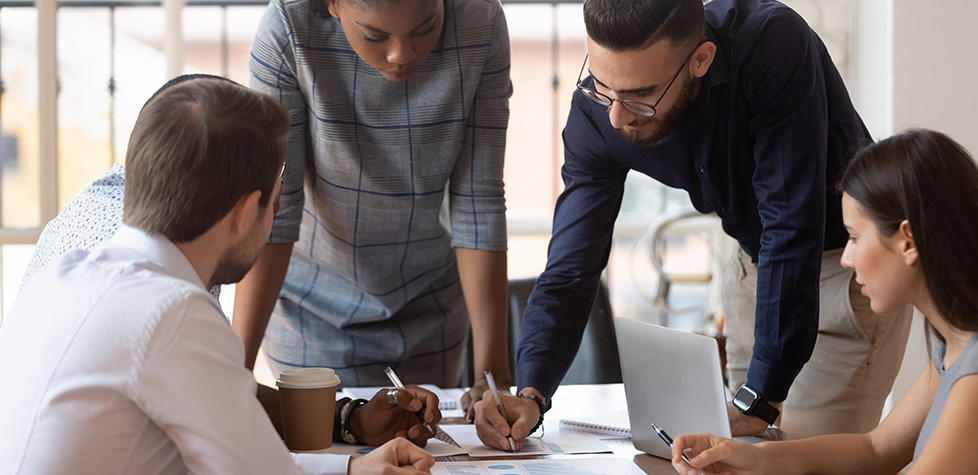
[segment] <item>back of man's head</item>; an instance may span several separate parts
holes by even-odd
[[[644,49],[661,40],[666,39],[685,53],[694,47],[704,35],[705,19],[702,0],[584,0],[584,17],[587,33],[590,39],[603,47],[615,52]]]
[[[286,108],[272,97],[250,90],[229,80],[212,78],[169,81],[142,109],[131,134],[126,157],[126,177],[123,222],[151,234],[161,234],[176,243],[194,240],[222,219],[242,197],[256,190],[261,190],[260,206],[269,205],[278,171],[281,167],[289,118]]]

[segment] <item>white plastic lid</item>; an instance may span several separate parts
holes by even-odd
[[[283,371],[275,382],[279,388],[300,389],[320,388],[338,386],[340,382],[340,379],[331,368],[300,368]]]

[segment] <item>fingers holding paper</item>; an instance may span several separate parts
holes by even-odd
[[[428,473],[435,462],[434,458],[422,449],[402,438],[395,438],[362,457],[351,460],[349,473],[364,474],[386,474],[393,473],[409,475]]]
[[[501,415],[496,406],[491,392],[487,390],[480,401],[474,404],[476,416],[475,421],[477,433],[481,441],[488,446],[507,451],[511,449],[507,436],[512,436],[517,452],[522,448],[522,442],[530,434],[530,430],[536,425],[540,415],[538,406],[532,399],[520,398],[506,394],[500,393],[501,402],[505,410],[506,418]]]
[[[698,434],[684,434],[675,438],[672,450],[672,466],[681,474],[697,473],[697,469],[707,474],[753,475],[765,473],[772,473],[765,469],[762,456],[759,447],[745,442],[728,439],[710,434],[702,433]],[[682,457],[684,450],[690,461],[688,465]]]
[[[364,444],[377,446],[399,436],[404,436],[417,445],[422,447],[426,445],[426,441],[435,435],[423,427],[415,412],[421,411],[424,421],[431,425],[437,424],[441,419],[441,414],[438,408],[438,397],[431,392],[413,385],[409,385],[404,389],[389,393],[388,389],[379,390],[362,408],[351,413],[351,429],[360,442]],[[390,404],[396,401],[395,405]]]

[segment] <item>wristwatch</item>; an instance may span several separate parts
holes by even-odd
[[[744,383],[733,398],[732,402],[742,413],[758,417],[768,423],[769,425],[774,423],[780,414],[778,409],[763,399],[759,392]]]

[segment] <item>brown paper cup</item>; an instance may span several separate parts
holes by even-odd
[[[331,447],[333,430],[336,392],[339,379],[330,368],[302,368],[282,372],[276,382],[279,388],[283,427],[285,442],[290,451],[299,452],[320,451]]]

